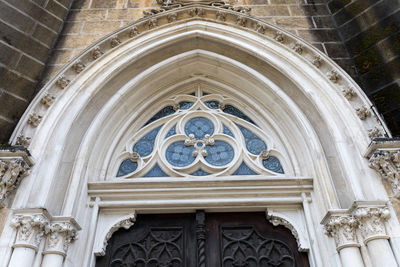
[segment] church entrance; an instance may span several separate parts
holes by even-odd
[[[266,220],[265,213],[205,213],[200,210],[195,213],[188,214],[138,215],[134,226],[127,230],[121,229],[116,232],[109,241],[105,256],[97,258],[97,267],[111,266],[163,267],[190,267],[194,266],[205,267],[279,267],[309,267],[307,254],[298,252],[296,241],[289,230],[282,226],[274,226]]]

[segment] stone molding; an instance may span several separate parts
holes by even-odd
[[[381,201],[377,202],[355,202],[351,208],[347,210],[333,210],[329,211],[320,224],[324,225],[327,235],[334,238],[336,243],[337,249],[339,251],[344,248],[349,247],[360,247],[359,241],[357,239],[357,231],[361,234],[364,244],[366,244],[370,241],[376,239],[390,239],[386,232],[385,223],[390,217],[390,213],[386,203]]]
[[[58,254],[64,256],[66,255],[69,245],[69,244],[75,240],[77,236],[77,232],[81,229],[73,218],[63,217],[58,218],[54,218],[53,222],[52,222],[45,226],[45,232],[47,236],[46,239],[46,245],[45,250],[42,254]]]
[[[22,147],[12,147],[7,150],[0,150],[0,209],[7,206],[9,200],[8,198],[14,190],[15,191],[23,178],[29,175],[30,171],[30,167],[33,165],[33,161],[30,156],[29,152]]]
[[[23,210],[16,213],[11,221],[10,225],[17,230],[17,234],[16,239],[13,248],[20,247],[33,249],[37,252],[39,246],[45,233],[45,228],[49,223],[49,214],[43,209],[36,209],[32,210]]]
[[[107,244],[108,246],[108,241],[112,236],[115,232],[121,228],[128,229],[132,226],[133,226],[136,220],[136,212],[133,212],[133,213],[118,219],[118,221],[114,223],[113,224],[112,226],[107,228],[108,229],[107,233],[106,233],[103,241],[103,245],[100,252],[95,252],[96,257],[97,256],[104,256],[106,252]]]
[[[387,180],[393,192],[394,198],[400,198],[400,141],[393,139],[379,139],[373,141],[370,145],[366,154],[366,156],[369,160],[369,166],[378,172],[384,180]]]

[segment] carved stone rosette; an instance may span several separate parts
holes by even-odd
[[[45,226],[45,232],[47,236],[46,241],[46,245],[45,250],[42,254],[57,254],[65,256],[69,245],[72,241],[76,239],[77,233],[79,227],[74,223],[70,221],[63,221],[59,222],[53,222]]]
[[[339,251],[344,248],[349,247],[358,247],[360,246],[357,240],[356,233],[356,229],[358,225],[357,220],[353,216],[349,215],[331,215],[327,221],[324,226],[325,226],[326,234],[334,238],[336,243],[337,249]]]
[[[376,150],[372,155],[369,160],[369,166],[375,170],[381,175],[383,179],[386,179],[389,183],[393,192],[395,197],[399,198],[400,194],[400,150],[394,150],[388,151]]]
[[[37,251],[40,243],[45,233],[45,228],[49,222],[48,217],[44,214],[16,214],[11,222],[11,226],[17,230],[17,236],[13,248],[20,247],[31,248]]]
[[[16,190],[22,179],[27,176],[30,172],[30,168],[33,164],[33,161],[29,157],[27,152],[23,151],[0,151],[0,208],[7,206],[8,198],[13,191]]]

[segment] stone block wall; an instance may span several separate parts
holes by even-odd
[[[143,17],[143,11],[160,7],[155,0],[75,0],[68,18],[60,40],[48,67],[46,79],[51,78],[63,65],[76,56],[85,48],[103,36],[108,34],[117,29]],[[231,0],[227,3],[238,6],[249,6],[251,10],[250,14],[268,22],[275,24],[303,38],[311,43],[334,59],[350,72],[352,72],[353,63],[350,59],[339,35],[325,0]]]
[[[68,12],[72,0],[0,0],[0,143],[6,143],[18,121],[34,96],[37,85],[58,35],[62,28],[63,22],[65,17]]]
[[[332,14],[345,45],[348,49],[349,53],[355,64],[355,68],[357,72],[357,79],[360,85],[376,106],[382,115],[391,130],[393,135],[400,136],[400,0],[331,0],[328,4],[329,9]]]

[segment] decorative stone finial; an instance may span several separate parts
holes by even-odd
[[[116,36],[112,38],[111,37],[110,44],[112,48],[117,47],[120,43],[121,45],[121,40]]]
[[[371,116],[371,113],[368,108],[364,105],[365,106],[361,106],[355,109],[358,116],[361,120],[364,120]]]
[[[312,64],[318,68],[321,66],[323,62],[320,56],[318,54],[317,57],[316,55],[312,61]]]
[[[277,31],[275,35],[274,39],[279,42],[282,43],[284,42],[284,34],[281,32]]]
[[[56,98],[48,93],[46,93],[44,97],[41,100],[41,104],[42,104],[46,107],[50,107],[53,103],[55,99]]]
[[[335,83],[337,83],[339,81],[340,77],[336,70],[333,70],[329,72],[328,71],[327,75],[329,79],[330,80]]]
[[[43,117],[35,113],[31,113],[33,114],[30,114],[27,122],[33,127],[37,127],[40,123],[42,118]]]
[[[63,89],[68,86],[68,85],[70,82],[71,81],[67,79],[63,76],[62,76],[57,80],[56,84],[62,89]]]
[[[75,71],[75,72],[79,74],[80,73],[84,70],[85,66],[81,61],[77,61],[73,66],[73,68]]]
[[[134,26],[130,29],[129,34],[129,35],[131,38],[139,34],[140,33],[137,27],[135,26]]]
[[[100,46],[99,48],[98,46],[94,48],[92,52],[92,56],[94,60],[95,60],[101,57],[104,53],[100,48]]]
[[[293,47],[293,50],[299,54],[302,54],[303,52],[303,47],[300,43],[296,43]]]
[[[23,147],[28,147],[30,145],[31,137],[25,137],[23,133],[19,133],[21,134],[17,137],[16,141],[16,145],[25,146]]]
[[[342,92],[345,97],[347,100],[351,100],[352,98],[356,96],[356,94],[353,88],[352,87],[348,87],[346,88],[342,87]]]

